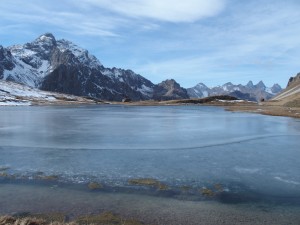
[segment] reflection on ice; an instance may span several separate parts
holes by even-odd
[[[0,167],[10,167],[5,173],[20,177],[24,176],[35,178],[40,172],[45,176],[57,176],[59,182],[83,183],[98,182],[107,187],[129,187],[128,179],[148,178],[155,179],[171,187],[175,192],[183,187],[190,187],[197,192],[203,188],[213,188],[215,184],[221,184],[226,190],[222,196],[225,200],[234,193],[243,192],[274,196],[300,198],[300,161],[299,141],[300,133],[300,124],[295,119],[278,117],[273,117],[251,114],[226,112],[219,108],[192,106],[162,107],[86,106],[88,107],[55,107],[5,108],[0,111]]]
[[[291,180],[287,180],[280,177],[274,177],[276,180],[290,184],[296,185],[300,185],[300,182],[298,182]]]

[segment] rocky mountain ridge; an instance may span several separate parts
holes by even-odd
[[[81,96],[86,96],[98,99],[113,101],[120,101],[124,98],[128,98],[134,101],[154,99],[155,100],[164,100],[194,98],[200,98],[215,95],[230,95],[240,98],[250,100],[258,100],[261,98],[269,99],[281,90],[279,84],[267,89],[262,82],[255,85],[250,81],[246,86],[227,83],[221,86],[210,88],[201,83],[192,88],[184,89],[173,79],[164,81],[157,85],[140,75],[128,70],[104,67],[100,61],[86,50],[81,48],[73,43],[63,39],[58,41],[51,33],[47,33],[40,36],[32,42],[21,45],[15,45],[5,48],[0,45],[0,79],[15,82],[43,90],[63,93]]]
[[[259,101],[263,99],[267,100],[270,99],[281,91],[283,91],[279,84],[275,84],[269,88],[265,86],[265,84],[261,81],[255,85],[250,81],[245,85],[240,85],[242,84],[235,85],[230,82],[226,83],[223,85],[210,88],[205,85],[206,84],[200,83],[195,86],[195,87],[186,89],[188,93],[191,98],[201,98],[210,96],[223,95],[228,95],[242,99],[252,101]]]

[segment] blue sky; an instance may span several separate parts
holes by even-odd
[[[276,82],[285,87],[289,77],[294,75],[300,71],[300,0],[294,0],[208,0],[187,0],[181,1],[163,0],[16,0],[1,0],[0,13],[0,45],[7,46],[29,42],[46,32],[52,32],[57,39],[67,39],[82,47],[87,49],[93,54],[107,67],[118,67],[126,69],[131,69],[156,83],[169,78],[173,78],[186,88],[202,82],[209,86],[220,85],[228,81],[245,84],[251,79],[255,84],[262,79],[269,86]]]

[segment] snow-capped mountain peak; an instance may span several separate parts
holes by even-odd
[[[96,57],[91,54],[86,50],[67,40],[57,40],[52,33],[47,33],[40,36],[33,41],[22,45],[16,45],[6,48],[0,48],[0,79],[8,80],[45,90],[77,95],[88,96],[108,100],[122,100],[125,96],[135,100],[139,100],[150,99],[153,95],[153,88],[154,84],[150,81],[130,70],[105,68]]]
[[[33,43],[37,43],[37,44],[39,43],[43,45],[51,46],[56,45],[56,40],[53,34],[49,33],[46,33],[42,35],[37,38]]]
[[[96,57],[88,53],[88,51],[81,48],[69,41],[63,40],[56,40],[53,34],[49,33],[45,33],[37,38],[33,41],[29,43],[22,45],[14,45],[7,48],[8,52],[10,52],[14,58],[13,62],[15,69],[9,68],[5,71],[4,75],[4,79],[12,80],[21,83],[25,84],[32,87],[39,87],[41,83],[43,78],[47,76],[54,68],[59,60],[56,60],[61,56],[56,52],[62,52],[69,51],[80,63],[90,67],[91,68],[98,68],[102,66],[102,65]]]

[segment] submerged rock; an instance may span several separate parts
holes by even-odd
[[[203,196],[211,197],[215,196],[215,194],[213,190],[207,188],[203,188],[200,190]]]
[[[103,187],[103,185],[99,183],[95,182],[91,182],[88,184],[88,188],[91,190],[96,190],[104,188]]]
[[[157,188],[159,190],[167,190],[170,188],[165,184],[164,184],[159,181],[155,179],[149,178],[141,178],[139,179],[132,179],[128,180],[128,183],[131,185],[148,186]]]
[[[209,188],[203,187],[200,191],[202,195],[208,197],[212,197],[217,195],[223,192],[224,190],[223,186],[222,185],[217,183],[218,184],[214,184],[212,188]]]
[[[38,175],[38,179],[44,180],[55,181],[53,180],[57,180],[60,178],[56,175],[51,175],[47,176],[43,175]]]
[[[138,179],[132,179],[128,180],[128,183],[132,185],[150,186],[157,186],[160,182],[158,180],[150,178],[142,178]]]

